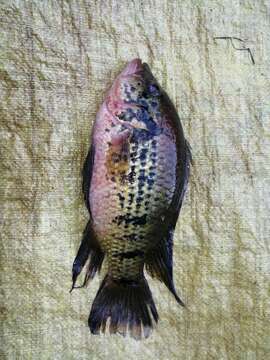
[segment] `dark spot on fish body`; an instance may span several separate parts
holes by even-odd
[[[111,255],[115,257],[120,257],[121,260],[126,259],[132,259],[136,257],[143,257],[145,252],[138,249],[136,250],[124,252],[114,253]]]
[[[136,155],[134,152],[132,155],[131,153],[130,159],[132,163],[135,163],[137,159],[136,160]]]
[[[141,182],[145,182],[147,178],[146,177],[144,174],[142,174],[138,177],[138,181]]]
[[[134,217],[133,224],[133,225],[137,226],[135,225],[145,225],[147,221],[147,214],[145,214],[140,217]]]
[[[122,278],[116,279],[114,279],[114,283],[115,282],[125,287],[128,286],[135,286],[135,287],[139,285],[139,281],[137,280],[130,279],[123,277]]]
[[[133,131],[131,141],[137,143],[144,142],[150,140],[153,136],[150,131],[143,129],[138,129],[134,128]]]
[[[146,160],[148,149],[146,148],[142,148],[144,149],[141,149],[139,158],[140,158],[141,161]]]
[[[135,179],[136,173],[131,171],[128,175],[127,178],[128,182],[130,183],[134,183],[135,181]]]
[[[122,112],[116,116],[121,120],[125,120],[126,114],[123,112]]]
[[[116,153],[112,153],[111,157],[113,162],[115,163],[119,162],[121,157],[120,154]]]
[[[158,85],[154,84],[150,84],[148,87],[148,90],[151,95],[157,97],[158,95],[159,97],[161,93]]]
[[[147,214],[141,215],[143,216],[131,216],[127,214],[123,215],[119,215],[115,217],[112,221],[112,222],[117,224],[118,226],[123,223],[126,225],[124,226],[131,224],[135,226],[138,226],[145,225],[147,220]]]
[[[129,198],[128,203],[130,206],[133,202],[134,196],[136,196],[132,193],[129,193],[128,196]]]
[[[144,98],[138,98],[137,102],[138,100],[138,102],[142,107],[142,109],[147,110],[148,110],[148,105],[147,101],[145,101],[146,96],[144,96],[143,92],[142,95]]]
[[[117,193],[117,195],[119,199],[120,205],[122,209],[124,208],[124,204],[125,198],[121,193]]]
[[[126,235],[124,235],[124,238],[128,241],[129,241],[133,242],[137,240],[137,234],[133,233],[132,234]]]
[[[143,198],[139,196],[139,197],[136,198],[136,203],[141,203],[143,200]]]

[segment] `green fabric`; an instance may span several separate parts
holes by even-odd
[[[269,197],[270,175],[269,138],[270,9],[268,0],[205,1],[201,0],[97,1],[88,0],[68,1],[7,1],[1,1],[0,20],[0,46],[1,196],[1,315],[1,350],[3,359],[182,359],[223,359],[264,360],[270,357],[270,303],[269,299],[270,255]],[[102,277],[97,277],[88,288],[69,293],[71,282],[71,268],[87,218],[81,190],[81,168],[88,149],[91,126],[107,89],[126,62],[138,56],[148,63],[157,78],[176,104],[187,137],[192,147],[194,161],[189,188],[176,229],[174,253],[174,272],[176,286],[187,307],[181,308],[163,285],[154,280],[149,281],[161,320],[150,338],[141,342],[118,336],[91,336],[86,325],[90,307]],[[221,36],[236,36],[246,41],[215,39]],[[255,61],[254,66],[248,52],[233,48],[250,47]]]

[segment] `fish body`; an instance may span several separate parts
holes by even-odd
[[[104,101],[97,115],[92,134],[92,143],[83,170],[83,188],[86,205],[90,214],[90,219],[85,229],[81,245],[73,265],[73,288],[77,278],[88,258],[90,258],[84,284],[100,270],[105,255],[108,262],[108,272],[103,281],[95,299],[89,317],[89,326],[92,333],[105,332],[107,320],[110,319],[109,329],[111,333],[120,333],[124,335],[128,332],[135,338],[147,337],[152,327],[152,319],[158,322],[158,314],[149,288],[144,276],[144,269],[163,282],[173,294],[178,302],[183,305],[174,288],[172,273],[172,256],[173,234],[188,181],[191,156],[188,144],[185,139],[179,118],[173,105],[152,74],[148,66],[139,59],[133,59],[115,80]]]

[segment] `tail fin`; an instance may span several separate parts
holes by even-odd
[[[98,291],[89,316],[88,322],[91,333],[96,334],[105,333],[107,320],[110,318],[109,331],[112,334],[118,333],[125,336],[129,330],[129,335],[138,340],[144,337],[148,337],[153,327],[152,323],[151,314],[156,323],[158,320],[158,314],[153,300],[152,295],[146,280],[144,277],[137,281],[134,281],[125,279],[118,281],[114,280],[107,275],[106,275]]]
[[[73,263],[72,272],[72,287],[70,292],[75,288],[84,287],[90,279],[92,279],[97,271],[100,271],[104,257],[103,253],[98,246],[97,241],[96,243],[94,233],[92,229],[91,222],[90,220],[87,224],[83,234],[83,236],[79,250]],[[75,286],[77,278],[81,272],[85,264],[89,258],[89,263],[88,267],[83,284],[80,286]]]

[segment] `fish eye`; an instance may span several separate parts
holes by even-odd
[[[149,91],[151,95],[155,96],[159,96],[160,94],[160,90],[158,86],[159,85],[154,84],[150,84],[148,88]]]

